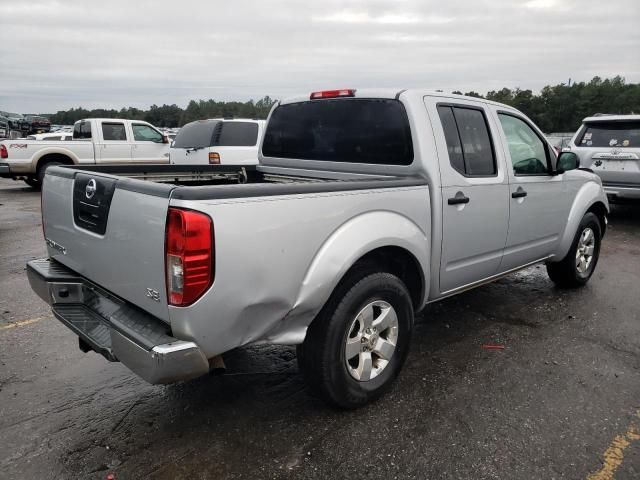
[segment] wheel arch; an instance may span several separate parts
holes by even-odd
[[[430,250],[430,238],[416,223],[397,213],[386,211],[376,211],[360,215],[347,221],[332,233],[317,252],[307,270],[294,304],[283,321],[263,338],[266,342],[297,344],[304,340],[307,328],[330,298],[333,293],[354,270],[359,268],[376,269],[396,275],[405,283],[411,296],[414,309],[419,310],[424,306],[429,288],[429,277],[428,270]]]
[[[68,165],[78,164],[78,159],[73,152],[63,149],[50,148],[52,149],[45,149],[39,153],[37,157],[33,161],[34,174],[37,174],[39,168],[46,163],[56,161]]]
[[[606,205],[601,201],[597,201],[592,204],[589,208],[586,213],[592,212],[597,216],[600,223],[602,238],[606,232],[607,224],[607,216],[609,211]]]
[[[609,211],[608,202],[602,187],[599,183],[593,181],[584,184],[576,194],[571,207],[567,222],[552,261],[561,261],[566,255],[570,248],[579,224],[586,213],[593,212],[598,218],[601,225],[606,227],[606,217]],[[602,232],[604,235],[604,228]]]

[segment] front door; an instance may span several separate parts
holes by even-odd
[[[510,194],[509,202],[510,208],[509,230],[500,271],[507,271],[547,257],[554,251],[567,222],[570,208],[567,183],[564,179],[565,174],[554,175],[555,157],[551,147],[541,134],[524,118],[512,112],[497,111],[497,115],[502,128],[502,134],[508,146]]]
[[[150,126],[139,123],[132,123],[133,143],[132,154],[133,162],[138,163],[169,163],[169,144],[165,143],[164,136],[159,132]]]
[[[506,239],[508,223],[508,185],[504,158],[494,147],[496,142],[484,104],[480,102],[456,100],[452,103],[446,103],[433,98],[426,101],[431,115],[438,154],[441,174],[442,218],[442,243],[440,273],[440,293],[445,294],[453,290],[480,281],[497,273]]]

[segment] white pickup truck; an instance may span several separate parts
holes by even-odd
[[[491,101],[422,90],[350,90],[322,91],[278,102],[269,114],[258,166],[199,165],[55,167],[47,170],[42,196],[43,227],[49,258],[28,262],[27,271],[32,288],[51,305],[55,316],[79,336],[82,350],[93,350],[122,363],[151,383],[167,383],[205,375],[226,351],[252,343],[298,344],[299,362],[310,385],[328,402],[345,408],[356,407],[380,395],[398,374],[409,349],[415,313],[428,304],[483,284],[538,262],[546,262],[550,280],[563,287],[584,286],[595,270],[609,207],[598,175],[580,168],[574,153],[563,153],[559,158],[540,130],[518,110]],[[190,174],[197,185],[184,184]]]
[[[167,138],[148,122],[119,119],[102,119],[97,118],[77,121],[74,125],[73,141],[56,141],[21,139],[0,141],[0,177],[22,180],[34,188],[39,188],[47,168],[54,165],[117,164],[128,164],[169,163],[169,143]]]

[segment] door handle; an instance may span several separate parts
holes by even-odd
[[[522,198],[527,196],[527,192],[521,189],[517,190],[519,191],[513,192],[511,193],[512,198]]]
[[[470,201],[469,197],[464,196],[464,194],[459,195],[461,196],[457,196],[450,198],[448,198],[448,205],[466,204]]]

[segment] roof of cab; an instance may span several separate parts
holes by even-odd
[[[405,89],[397,88],[386,88],[384,89],[355,89],[355,95],[347,97],[336,97],[339,98],[373,98],[396,99],[403,95],[432,96],[465,100],[472,100],[501,107],[505,109],[514,110],[514,108],[507,105],[482,98],[465,96],[441,90],[418,88]],[[302,94],[286,98],[280,101],[280,105],[310,101],[312,91],[306,94]],[[324,99],[315,99],[312,101],[321,101]]]

